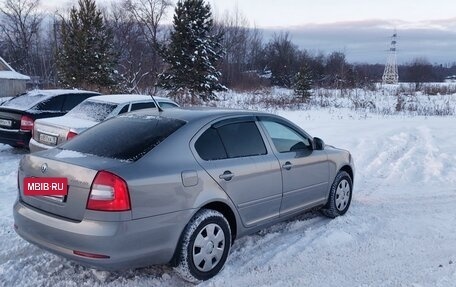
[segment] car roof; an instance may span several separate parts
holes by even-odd
[[[68,94],[79,94],[83,93],[87,94],[87,93],[96,95],[98,94],[99,96],[99,93],[97,92],[82,90],[74,89],[42,89],[44,90],[38,89],[37,89],[27,92],[27,94],[42,94],[46,95],[53,96]]]
[[[116,94],[114,95],[105,95],[95,96],[88,99],[86,100],[94,100],[102,102],[107,102],[119,104],[134,101],[143,101],[152,100],[151,96],[147,95],[131,94]],[[160,101],[173,102],[173,101],[167,98],[162,97],[158,97],[154,96],[155,100]]]
[[[160,116],[177,119],[189,122],[205,119],[207,120],[211,120],[223,117],[236,116],[250,116],[271,115],[271,114],[258,111],[251,110],[231,109],[215,108],[209,107],[192,107],[194,108],[176,109],[171,109],[165,110],[160,113]],[[129,114],[129,116],[136,116],[141,117],[156,114],[156,109],[142,109]]]
[[[99,93],[90,91],[79,90],[73,89],[49,89],[45,90],[35,89],[19,95],[10,99],[2,104],[2,108],[12,109],[24,111],[32,108],[36,105],[40,103],[48,100],[57,96],[71,94],[88,94],[99,95]],[[34,99],[35,96],[39,96],[39,98]],[[31,100],[25,100],[29,98]],[[17,103],[18,100],[21,103]]]

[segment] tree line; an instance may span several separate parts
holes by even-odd
[[[158,86],[177,91],[200,95],[205,100],[211,98],[213,91],[228,88],[240,90],[249,90],[272,85],[293,88],[300,96],[306,96],[311,87],[346,88],[370,86],[381,79],[384,66],[379,64],[354,64],[348,62],[343,52],[335,51],[328,54],[310,52],[297,46],[287,32],[277,33],[267,39],[260,28],[250,26],[247,18],[237,9],[217,17],[212,15],[209,5],[202,0],[181,0],[175,5],[168,0],[119,0],[102,9],[92,0],[81,0],[67,12],[51,15],[40,12],[40,0],[1,0],[0,5],[0,54],[17,70],[32,77],[35,85],[42,87],[72,87],[114,92],[140,92],[153,93]],[[400,80],[414,83],[443,81],[445,77],[456,74],[456,64],[442,65],[433,65],[424,58],[417,58],[399,67]],[[164,25],[164,18],[173,15],[173,25]]]

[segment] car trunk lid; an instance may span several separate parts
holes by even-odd
[[[37,120],[35,123],[33,138],[38,142],[50,146],[55,146],[62,143],[67,141],[67,136],[70,131],[74,132],[78,134],[88,128],[93,126],[98,123],[93,121],[67,116],[61,116],[63,117],[50,118]]]
[[[118,160],[103,158],[66,150],[57,149],[26,155],[23,158],[20,163],[18,177],[19,190],[22,201],[31,206],[45,212],[73,220],[78,221],[82,220],[86,211],[86,207],[92,183],[99,170],[103,168],[119,166],[126,163]],[[65,196],[25,196],[23,183],[26,177],[48,178],[53,177],[68,178],[68,194]],[[45,169],[40,167],[46,166]]]
[[[21,125],[21,118],[23,114],[23,111],[12,109],[0,107],[0,129],[15,130],[19,130]]]

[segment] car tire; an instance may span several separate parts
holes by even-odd
[[[196,213],[184,229],[178,249],[176,265],[174,269],[183,279],[192,283],[197,283],[211,278],[220,272],[224,265],[227,259],[231,245],[231,232],[229,224],[225,217],[218,211],[207,209],[202,209]]]
[[[324,208],[322,209],[322,213],[328,217],[333,218],[345,214],[349,208],[351,203],[353,185],[352,180],[350,176],[347,172],[343,171],[339,171],[335,178],[330,190],[328,201]]]

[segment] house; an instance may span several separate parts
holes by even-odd
[[[26,91],[26,84],[30,79],[30,77],[19,73],[14,70],[4,59],[0,57],[0,97],[9,97],[17,95]]]

